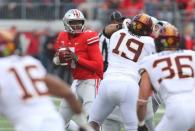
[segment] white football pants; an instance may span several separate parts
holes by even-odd
[[[20,119],[22,120],[15,122],[18,124],[14,124],[14,127],[16,131],[65,131],[64,126],[64,122],[62,118],[58,112],[56,111],[52,111],[54,112],[46,112],[49,114],[45,115],[47,114],[42,115],[42,114],[37,115],[33,114],[30,116],[24,116],[24,119]]]
[[[156,131],[188,131],[188,129],[195,127],[195,94],[191,93],[180,93],[182,94],[170,96],[166,101],[165,104],[165,112],[163,117],[160,122],[157,126],[156,129]]]
[[[93,104],[90,115],[89,120],[89,122],[93,121],[98,123],[100,126],[102,123],[113,110],[116,106],[120,106],[119,107],[122,117],[126,131],[137,131],[137,104],[139,87],[137,83],[128,79],[129,80],[119,79],[105,79],[101,81],[100,85],[99,92]]]
[[[95,98],[97,92],[97,88],[99,85],[99,80],[95,79],[90,79],[86,80],[74,80],[71,86],[71,88],[74,93],[80,102],[82,103],[83,107],[84,110],[87,116],[88,117],[92,104]],[[72,117],[73,115],[73,113],[70,108],[68,104],[65,100],[62,100],[59,109],[59,111],[62,115],[66,123],[68,123]]]

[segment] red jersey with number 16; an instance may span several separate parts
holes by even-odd
[[[99,40],[98,35],[96,32],[88,30],[80,34],[72,35],[69,33],[65,31],[59,33],[57,40],[55,44],[55,48],[56,50],[62,47],[71,47],[78,57],[78,61],[76,67],[74,68],[70,68],[74,79],[80,79],[80,80],[101,78],[102,80],[103,74],[103,61],[101,53],[99,49]]]

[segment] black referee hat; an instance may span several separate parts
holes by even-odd
[[[123,16],[122,16],[121,12],[117,11],[113,11],[115,12],[112,12],[110,19],[112,22],[114,20],[120,22],[126,18]]]

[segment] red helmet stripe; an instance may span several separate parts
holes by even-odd
[[[80,17],[80,13],[76,10],[75,10],[77,18],[78,17]]]
[[[76,10],[74,8],[73,13],[75,17],[76,15]]]
[[[73,11],[73,15],[79,18],[80,16],[80,12],[78,10],[74,9],[71,11]]]

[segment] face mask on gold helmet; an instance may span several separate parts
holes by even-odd
[[[152,32],[152,26],[153,26],[151,18],[149,15],[142,13],[143,14],[139,14],[133,17],[133,18],[130,25],[129,24],[129,29],[133,34],[141,36],[150,36],[150,35]]]
[[[175,49],[174,50],[178,49],[179,44],[180,40],[180,35],[177,28],[170,24],[167,25],[161,28],[159,35],[155,40],[155,44],[157,52],[159,52],[165,50],[171,50]]]

